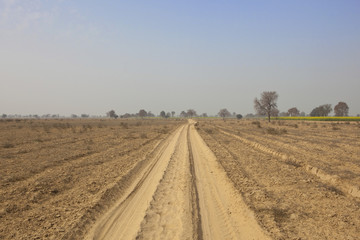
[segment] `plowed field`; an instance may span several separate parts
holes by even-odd
[[[276,239],[359,239],[360,233],[360,125],[356,123],[330,123],[287,121],[274,121],[270,123],[263,121],[221,121],[199,121],[198,131],[215,155],[236,187],[242,194],[244,201],[254,212],[260,224]]]
[[[360,152],[359,125],[299,122],[279,122],[220,120],[181,121],[177,120],[81,120],[9,120],[0,122],[1,137],[0,170],[0,239],[358,239],[360,232]]]

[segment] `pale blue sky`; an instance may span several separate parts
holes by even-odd
[[[216,114],[220,108],[226,108],[230,111],[245,114],[253,112],[253,99],[260,96],[262,91],[277,91],[279,95],[278,103],[280,111],[285,111],[294,106],[307,113],[321,104],[329,103],[334,106],[340,101],[346,101],[350,108],[350,114],[360,114],[360,1],[341,0],[263,1],[136,1],[0,0],[0,113],[15,114],[58,114],[69,115],[73,113],[105,114],[108,110],[113,109],[120,114],[127,112],[133,113],[145,108],[157,114],[162,110],[178,112],[192,108],[201,113]]]

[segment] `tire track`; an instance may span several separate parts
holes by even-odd
[[[86,237],[85,239],[104,239],[108,240],[115,239],[133,239],[135,238],[140,227],[140,225],[145,216],[145,213],[150,204],[152,198],[173,154],[180,135],[184,128],[184,126],[182,126],[168,139],[162,150],[158,153],[153,162],[130,187],[128,193],[124,194],[124,198],[120,199],[114,207],[98,221]]]
[[[102,217],[89,233],[85,239],[182,239],[270,239],[256,221],[253,213],[243,201],[241,195],[234,187],[214,155],[197,132],[194,126],[195,121],[189,120],[189,124],[182,126],[169,138],[151,163],[137,178],[128,189],[123,198]]]
[[[202,233],[203,239],[270,239],[257,222],[252,211],[250,211],[242,199],[241,195],[234,187],[228,178],[225,172],[217,160],[215,156],[200,136],[195,129],[194,124],[190,125],[190,134],[191,148],[193,153],[197,190],[198,188]]]
[[[194,223],[193,218],[194,212],[197,212],[195,206],[194,208],[192,177],[190,171],[190,165],[187,138],[188,130],[184,129],[181,134],[163,178],[159,184],[149,208],[147,209],[145,218],[142,222],[140,231],[136,239],[197,239],[197,225]]]
[[[187,139],[189,155],[191,178],[192,188],[191,195],[193,206],[192,220],[194,228],[195,228],[194,234],[194,238],[192,239],[197,239],[202,240],[203,238],[202,224],[201,219],[200,210],[199,199],[199,195],[196,182],[196,176],[195,167],[192,149],[190,138],[190,126],[188,126],[187,131]]]

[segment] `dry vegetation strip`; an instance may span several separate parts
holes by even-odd
[[[0,239],[51,239],[72,238],[77,235],[77,231],[92,222],[95,216],[101,213],[121,192],[131,175],[140,168],[139,162],[145,161],[160,141],[166,137],[181,124],[181,121],[143,120],[89,120],[25,120],[1,121],[0,152]]]

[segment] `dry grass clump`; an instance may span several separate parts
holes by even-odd
[[[8,142],[3,144],[3,148],[11,148],[15,147],[15,145],[11,143]]]
[[[341,125],[333,123],[331,124],[332,126],[332,130],[340,130],[340,127],[339,126]]]
[[[266,133],[273,135],[279,135],[286,134],[287,132],[287,130],[285,129],[277,129],[270,127],[266,129]]]
[[[207,128],[203,130],[207,133],[210,134],[214,133],[213,132],[213,131],[214,130]]]
[[[285,122],[281,121],[277,121],[277,123],[280,127],[281,126],[285,125]]]
[[[261,123],[258,121],[252,121],[251,124],[255,125],[259,128],[261,128]]]
[[[128,129],[129,127],[128,128],[128,123],[122,122],[121,121],[120,126],[124,128],[124,129]]]

